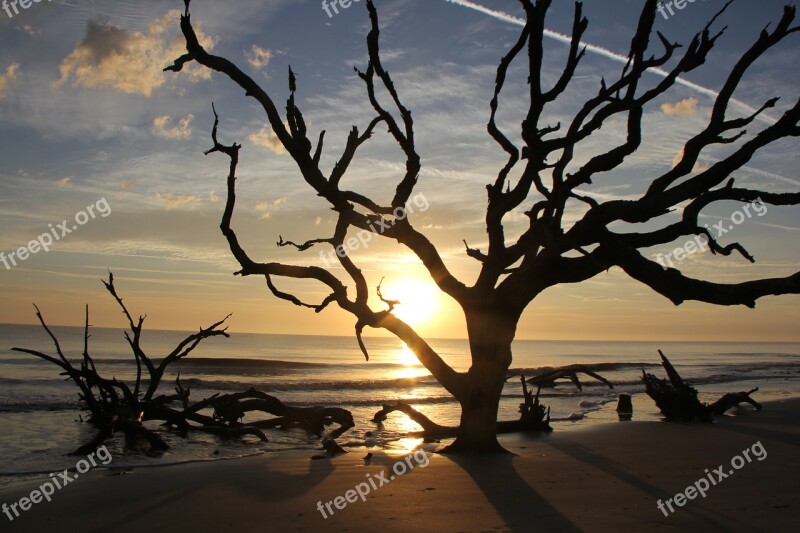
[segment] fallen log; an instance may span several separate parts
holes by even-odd
[[[403,413],[416,423],[423,428],[423,432],[412,432],[411,435],[417,436],[421,436],[427,441],[434,441],[443,438],[453,437],[457,434],[458,428],[450,426],[443,426],[436,423],[410,405],[401,401],[390,404],[384,404],[381,410],[376,412],[372,421],[379,425],[387,419],[388,414],[398,411]]]
[[[715,415],[721,416],[727,411],[732,408],[737,407],[742,403],[748,403],[754,406],[756,410],[760,411],[762,407],[761,405],[749,396],[760,389],[757,387],[746,392],[727,393],[721,397],[721,398],[707,407]]]
[[[567,378],[577,387],[579,391],[582,391],[582,384],[578,377],[579,373],[585,374],[607,385],[611,389],[615,388],[610,381],[593,371],[587,365],[568,365],[568,366],[557,368],[527,379],[527,383],[536,386],[547,388],[555,387],[557,379]],[[516,374],[511,374],[506,378],[511,377]]]
[[[728,410],[742,403],[751,403],[757,410],[761,410],[761,405],[750,397],[758,388],[745,392],[729,393],[724,395],[718,400],[710,405],[702,402],[698,398],[698,391],[687,383],[680,375],[660,349],[658,351],[669,380],[659,378],[642,370],[642,380],[646,388],[646,392],[655,402],[662,414],[669,420],[712,422],[714,415],[721,416]]]

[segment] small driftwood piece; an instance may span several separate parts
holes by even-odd
[[[709,411],[715,415],[720,416],[730,409],[738,406],[742,403],[750,403],[756,410],[760,411],[763,406],[750,397],[751,394],[758,391],[758,387],[746,392],[743,391],[734,393],[728,393],[722,396],[720,399],[708,406]]]

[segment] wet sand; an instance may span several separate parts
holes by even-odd
[[[311,460],[309,451],[263,455],[246,459],[139,469],[121,476],[110,470],[92,470],[12,521],[0,513],[0,531],[308,531],[571,531],[631,531],[671,529],[708,530],[790,530],[800,522],[800,426],[800,399],[766,403],[763,412],[743,408],[739,416],[728,416],[710,425],[657,422],[618,422],[550,435],[504,437],[502,443],[516,455],[463,457],[432,454],[438,445],[425,445],[426,453],[391,455],[375,450],[369,465],[362,459],[368,450],[359,450],[328,460]],[[12,504],[48,479],[43,478],[9,486],[0,493],[0,503]],[[711,476],[705,498],[696,493],[679,507],[674,495]],[[403,458],[406,472],[396,476],[391,467]],[[664,503],[672,497],[673,514]],[[712,471],[722,466],[723,479]],[[362,502],[355,487],[366,493]],[[665,512],[656,506],[661,499]]]

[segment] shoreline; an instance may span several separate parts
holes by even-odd
[[[596,424],[578,430],[542,435],[501,435],[501,443],[516,455],[473,457],[432,454],[441,444],[423,445],[428,463],[422,467],[422,455],[370,449],[374,455],[368,466],[363,459],[366,447],[332,459],[313,461],[308,451],[269,453],[233,461],[200,462],[134,470],[124,476],[110,470],[92,470],[84,477],[5,525],[14,531],[32,531],[56,525],[86,531],[196,529],[200,531],[253,528],[299,531],[322,527],[354,531],[485,531],[514,531],[545,528],[560,530],[621,530],[676,527],[740,529],[782,529],[800,520],[800,497],[795,489],[800,466],[796,458],[800,440],[800,428],[792,423],[800,413],[800,398],[765,403],[761,413],[744,408],[740,416],[721,418],[711,425],[643,421]],[[753,459],[709,489],[705,498],[696,497],[666,516],[656,505],[687,489],[718,466],[726,464],[760,441],[766,457]],[[387,471],[405,458],[406,472],[360,498],[337,509],[336,498]],[[16,502],[41,483],[41,479],[17,483],[0,491],[0,504]],[[333,504],[331,515],[325,511],[325,503]]]

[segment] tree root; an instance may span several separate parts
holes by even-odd
[[[521,414],[519,420],[497,421],[497,434],[514,433],[518,432],[541,431],[548,432],[553,430],[549,425],[550,419],[549,408],[545,408],[539,401],[540,386],[535,396],[529,391],[524,376],[520,376],[523,390],[524,402],[520,404],[519,409]],[[459,428],[454,426],[443,426],[435,422],[406,402],[399,401],[392,404],[384,404],[380,410],[374,415],[372,421],[379,424],[386,420],[389,414],[396,411],[402,412],[424,429],[420,432],[410,432],[409,435],[415,437],[421,437],[427,442],[436,441],[443,438],[457,437]]]

